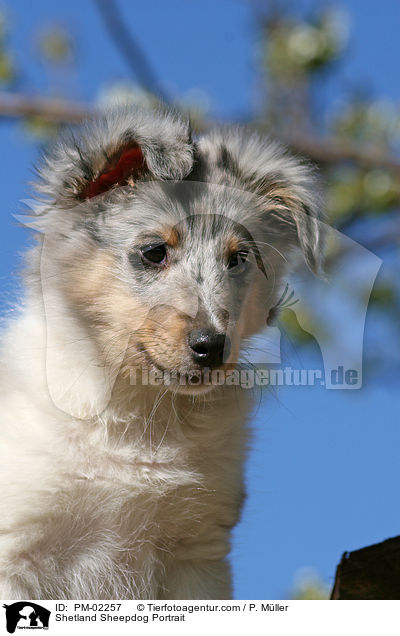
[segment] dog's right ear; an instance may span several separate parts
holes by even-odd
[[[225,177],[225,181],[254,194],[258,197],[262,211],[263,227],[271,238],[300,249],[309,268],[315,273],[321,273],[324,248],[324,218],[320,186],[315,169],[303,160],[291,155],[281,144],[268,138],[242,128],[215,130],[201,139],[199,146],[213,168]]]
[[[137,182],[143,179],[180,180],[190,173],[193,163],[193,150],[189,122],[172,110],[163,109],[143,110],[139,108],[127,107],[112,111],[88,121],[77,130],[64,133],[45,159],[43,165],[39,170],[40,181],[36,186],[38,193],[47,195],[59,208],[71,208],[86,200],[102,195],[120,186],[128,185],[134,187]]]

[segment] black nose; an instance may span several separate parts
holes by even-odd
[[[206,329],[197,329],[191,331],[188,338],[189,344],[192,350],[193,359],[202,367],[219,367],[224,361],[224,353],[226,359],[229,355],[230,351],[230,342],[228,337],[224,334],[216,334]]]

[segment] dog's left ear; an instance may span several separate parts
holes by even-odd
[[[134,187],[142,179],[180,180],[190,172],[193,164],[193,150],[189,122],[175,111],[165,108],[143,109],[136,107],[126,107],[112,110],[89,120],[75,131],[68,131],[64,133],[50,152],[39,170],[40,181],[35,188],[49,197],[54,203],[56,208],[66,209],[76,206],[83,202],[105,194],[119,187],[128,185]]]
[[[257,195],[262,209],[263,226],[270,235],[280,241],[300,247],[306,262],[314,273],[320,273],[322,265],[324,238],[323,208],[320,183],[314,168],[305,162],[292,156],[278,143],[242,128],[219,130],[203,138],[199,145],[215,168],[224,172],[225,178],[235,186]]]

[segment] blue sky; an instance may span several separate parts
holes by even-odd
[[[287,387],[276,396],[265,393],[254,419],[254,433],[247,471],[248,498],[242,520],[235,531],[232,557],[236,598],[283,598],[291,587],[296,570],[311,565],[330,584],[342,552],[360,547],[400,533],[400,521],[397,503],[400,472],[397,377],[387,376],[384,381],[368,380],[360,391],[330,391],[323,388]],[[173,96],[200,90],[209,96],[212,116],[224,120],[235,120],[251,114],[257,102],[256,39],[251,3],[238,0],[156,1],[118,0],[123,15],[150,58],[164,86]],[[51,95],[54,79],[34,57],[34,35],[39,28],[60,21],[78,37],[78,70],[55,81],[72,98],[93,102],[103,84],[129,78],[129,70],[109,39],[91,1],[17,0],[6,4],[11,18],[11,46],[23,73],[21,89],[28,92]],[[373,94],[400,100],[400,84],[398,78],[400,4],[395,0],[383,0],[379,5],[372,0],[347,0],[344,5],[351,19],[352,37],[346,61],[339,66],[322,90],[323,102],[331,108],[353,87],[368,87]],[[32,177],[32,165],[40,153],[38,144],[26,135],[20,124],[0,120],[2,193],[0,275],[0,304],[4,309],[15,294],[18,255],[28,237],[11,216],[21,210],[19,201],[29,193],[26,184]],[[368,314],[365,342],[379,358],[390,345],[390,334]],[[380,276],[395,276],[393,260],[384,260]],[[286,360],[289,364],[300,355],[289,346]],[[315,362],[315,351],[309,360],[302,352],[304,366]],[[311,6],[321,3],[301,1],[297,6]]]

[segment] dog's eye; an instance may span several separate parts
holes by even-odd
[[[142,256],[143,261],[146,262],[157,265],[164,265],[166,261],[167,253],[165,244],[159,244],[155,245],[149,245],[142,247],[140,251]]]
[[[231,270],[231,273],[237,275],[243,273],[247,267],[247,263],[248,251],[243,250],[238,252],[231,255],[228,264],[228,269]]]

